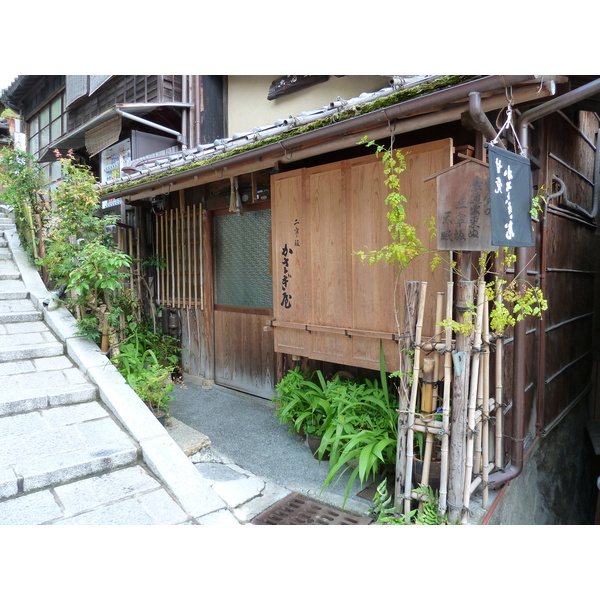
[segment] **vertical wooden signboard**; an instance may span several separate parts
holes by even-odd
[[[403,284],[396,286],[398,268],[385,262],[371,265],[361,260],[356,251],[377,250],[390,243],[387,215],[385,175],[381,160],[374,155],[272,176],[272,197],[274,309],[275,351],[341,364],[379,370],[379,348],[382,341],[388,370],[396,370],[398,361],[396,306],[402,314]],[[436,185],[434,181],[424,181],[427,177],[449,166],[452,159],[452,139],[446,139],[406,148],[407,169],[401,176],[401,187],[409,202],[409,220],[417,226],[417,234],[426,242],[429,237],[424,221],[436,211]],[[445,289],[447,274],[442,268],[431,274],[427,256],[406,269],[406,279],[430,280],[432,293]],[[433,332],[433,313],[428,323]]]
[[[489,187],[489,168],[486,164],[474,159],[468,159],[436,174],[438,202],[437,213],[437,244],[439,250],[466,251],[485,251],[493,249],[491,237],[491,213]]]

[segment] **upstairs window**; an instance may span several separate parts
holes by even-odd
[[[62,136],[66,131],[66,119],[64,101],[64,93],[54,99],[31,118],[28,123],[28,146],[29,152],[37,158],[46,147],[54,141]]]

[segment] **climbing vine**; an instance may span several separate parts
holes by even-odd
[[[431,268],[434,269],[442,260],[436,251],[428,249],[417,235],[415,226],[407,222],[405,207],[408,201],[401,192],[400,185],[400,174],[406,170],[406,161],[405,156],[400,150],[388,149],[369,140],[365,137],[361,142],[368,147],[375,146],[377,155],[382,161],[385,177],[384,183],[388,187],[389,191],[385,201],[389,208],[387,215],[389,223],[388,228],[392,242],[379,250],[359,251],[355,252],[363,261],[367,259],[370,265],[384,260],[388,263],[396,264],[401,270],[416,258],[426,253],[434,253]],[[426,225],[432,237],[436,237],[435,217],[431,217]]]

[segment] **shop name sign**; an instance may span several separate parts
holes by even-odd
[[[528,159],[500,148],[489,146],[489,163],[470,158],[426,179],[437,178],[437,250],[468,251],[485,251],[496,250],[500,247],[534,246],[531,218],[531,171]]]
[[[492,234],[492,245],[502,247],[529,247],[534,245],[531,217],[531,168],[529,159],[509,151],[487,144],[490,169],[490,177],[489,181]]]

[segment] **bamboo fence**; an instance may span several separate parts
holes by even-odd
[[[440,460],[440,472],[438,513],[445,514],[448,509],[449,445],[452,434],[450,420],[453,368],[452,354],[455,343],[450,325],[443,330],[437,325],[433,338],[424,342],[422,329],[426,290],[426,282],[421,282],[418,311],[414,339],[414,359],[413,378],[406,427],[399,435],[406,436],[401,445],[404,456],[400,457],[404,464],[404,514],[410,513],[412,501],[417,501],[420,507],[427,497],[413,490],[419,485],[429,485],[432,460]],[[470,363],[466,433],[462,442],[465,448],[464,459],[464,480],[462,492],[461,524],[467,524],[473,494],[480,490],[482,509],[489,509],[488,483],[490,471],[501,466],[502,448],[502,338],[498,335],[495,346],[495,398],[490,395],[490,344],[489,311],[484,282],[479,282],[477,290],[475,328]],[[446,291],[437,294],[436,323],[441,323],[445,300],[445,315],[449,322],[453,313],[453,283],[448,281]],[[419,480],[413,479],[414,439],[416,431],[423,433],[425,440],[422,475]],[[435,457],[432,452],[435,438],[439,439],[439,456]],[[440,399],[437,390],[443,383],[443,395]],[[432,378],[435,390],[431,399]],[[433,352],[433,359],[423,355]],[[421,405],[417,406],[419,390]]]
[[[176,208],[165,212],[156,219],[156,230],[155,235],[158,255],[166,261],[166,267],[159,270],[157,297],[160,304],[174,308],[202,308],[202,211],[200,207],[194,206],[188,206],[183,209]]]

